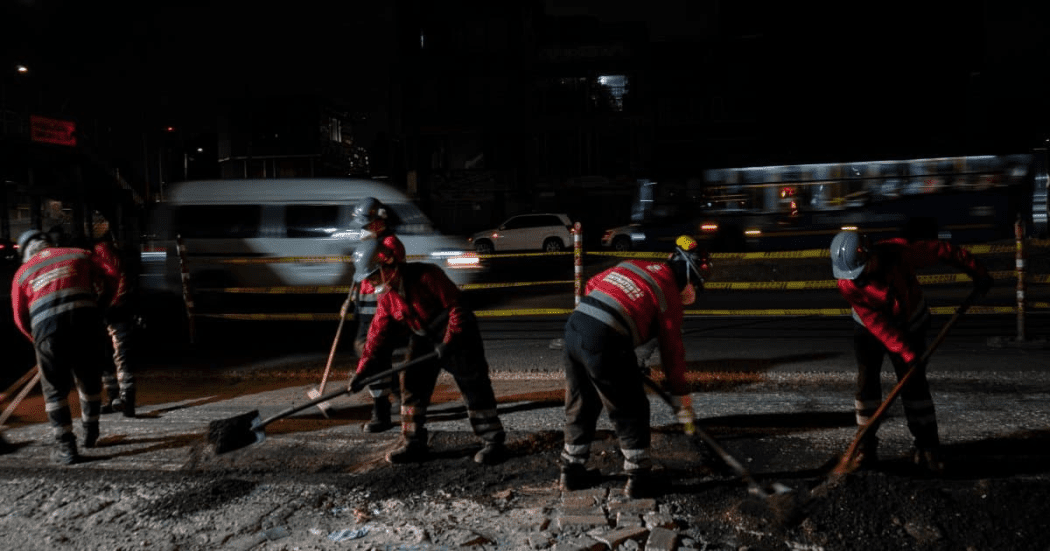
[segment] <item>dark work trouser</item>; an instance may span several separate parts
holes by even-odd
[[[104,336],[100,327],[86,326],[72,326],[38,339],[35,343],[36,354],[47,415],[57,441],[76,441],[72,429],[71,411],[68,402],[68,397],[75,384],[79,395],[82,422],[85,428],[98,426],[101,403],[101,370],[105,359]]]
[[[564,446],[562,461],[568,464],[585,464],[588,458],[598,419],[604,406],[616,432],[625,459],[624,470],[648,469],[651,465],[649,454],[651,435],[649,423],[650,405],[646,395],[631,338],[618,333],[608,326],[595,319],[580,313],[573,313],[566,324],[564,362],[566,380]]]
[[[899,355],[890,353],[878,338],[860,324],[855,324],[854,341],[858,372],[855,408],[858,427],[866,424],[882,403],[881,367],[885,356],[889,355],[898,381],[906,374],[909,366]],[[933,401],[926,374],[926,366],[921,364],[901,390],[901,398],[909,429],[914,438],[915,446],[921,448],[936,447],[939,443],[938,429]],[[909,346],[921,355],[926,350],[926,336],[929,326],[928,322],[906,333]],[[862,446],[877,446],[875,434],[878,428],[877,423],[867,434],[870,440],[862,442]]]
[[[121,393],[126,393],[135,389],[135,380],[129,357],[129,339],[133,322],[129,319],[112,319],[107,321],[107,330],[112,346],[112,363],[108,362],[103,364],[102,381],[110,401],[119,397]]]
[[[465,403],[473,433],[486,442],[502,444],[505,440],[505,432],[497,413],[497,404],[481,337],[475,320],[471,318],[464,323],[463,332],[457,336],[449,355],[438,361],[425,362],[402,372],[402,402],[401,411],[402,433],[406,439],[426,441],[426,426],[427,411],[441,369],[445,369],[452,375]],[[418,356],[428,353],[433,344],[421,337],[414,337],[410,347],[412,356]]]

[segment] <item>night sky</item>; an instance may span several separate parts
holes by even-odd
[[[746,68],[760,75],[759,101],[781,109],[786,123],[811,133],[836,132],[835,124],[855,126],[892,124],[920,129],[950,125],[968,111],[984,120],[1033,120],[1047,129],[1047,92],[1050,81],[1050,3],[960,1],[943,4],[945,9],[915,8],[912,2],[840,3],[803,8],[792,2],[651,0],[640,2],[546,0],[542,5],[554,16],[589,15],[605,22],[643,21],[652,40],[726,40],[757,45]],[[192,113],[225,97],[310,91],[340,95],[352,100],[355,88],[368,83],[370,69],[388,70],[383,52],[393,42],[386,33],[393,10],[387,2],[300,2],[275,5],[248,1],[149,1],[85,2],[78,0],[4,0],[0,28],[3,33],[5,71],[15,63],[25,63],[59,112],[91,111],[108,120],[143,118],[143,113]],[[1031,124],[1017,124],[1031,134]]]

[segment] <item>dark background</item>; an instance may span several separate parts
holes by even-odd
[[[185,178],[302,175],[302,167],[254,166],[262,155],[330,154],[301,136],[317,131],[317,107],[339,114],[344,131],[337,162],[314,164],[310,171],[384,178],[414,193],[442,229],[464,234],[529,210],[568,211],[602,225],[624,222],[636,177],[694,177],[711,167],[1028,152],[1050,134],[1048,3],[971,1],[937,3],[881,2],[876,4],[658,0],[643,2],[485,2],[481,1],[303,2],[273,5],[237,1],[81,2],[66,0],[6,0],[2,13],[5,108],[76,121],[83,143],[110,172],[117,170],[150,202],[169,184]],[[621,106],[611,107],[599,75],[627,75],[630,83]],[[368,166],[345,161],[356,148],[369,154]],[[27,76],[12,73],[16,62],[31,67]],[[6,180],[19,180],[19,170],[7,169]]]

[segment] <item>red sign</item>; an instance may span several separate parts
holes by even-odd
[[[30,141],[75,147],[76,145],[76,139],[75,135],[76,127],[74,122],[55,119],[34,115],[30,115]]]

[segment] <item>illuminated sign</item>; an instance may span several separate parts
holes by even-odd
[[[34,115],[30,115],[30,140],[36,142],[76,147],[76,126],[74,122],[55,119]]]

